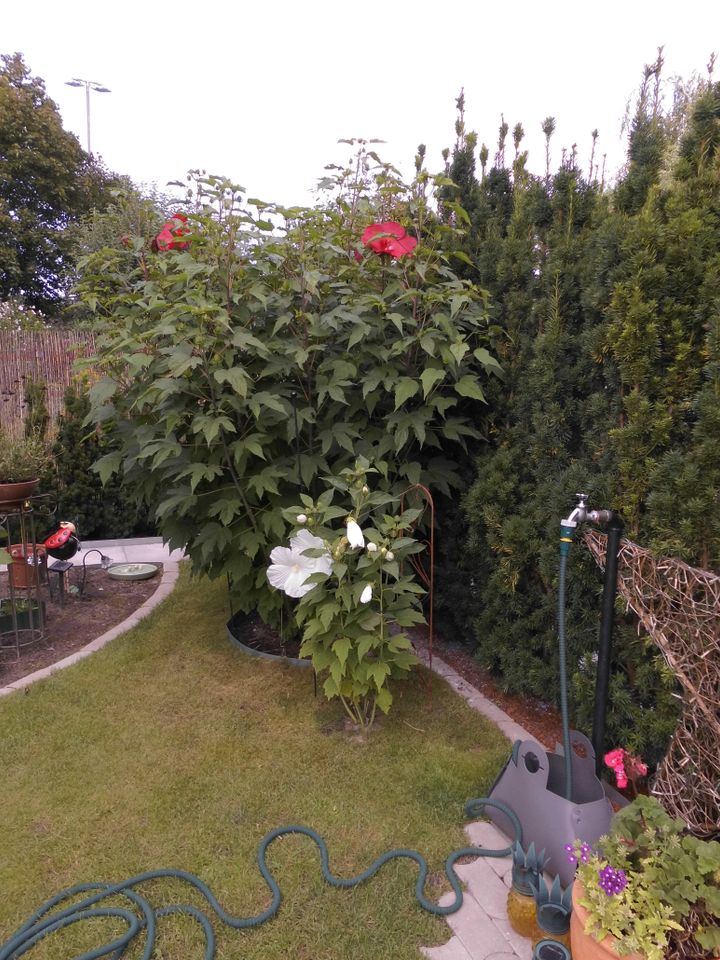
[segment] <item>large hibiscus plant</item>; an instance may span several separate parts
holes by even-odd
[[[102,373],[91,392],[91,420],[120,437],[119,447],[97,465],[102,478],[118,471],[152,509],[162,536],[174,546],[184,546],[196,571],[230,578],[237,608],[258,610],[268,620],[283,600],[264,575],[270,553],[286,533],[281,512],[304,495],[317,496],[319,477],[337,473],[360,456],[387,463],[387,483],[394,491],[421,480],[438,496],[457,483],[457,464],[468,438],[478,436],[483,416],[483,381],[500,372],[492,352],[484,292],[453,272],[456,226],[443,225],[433,211],[433,178],[421,169],[409,185],[361,142],[355,163],[328,171],[322,201],[312,208],[286,208],[246,197],[244,190],[228,181],[195,173],[183,208],[154,246],[141,238],[118,238],[119,250],[98,250],[83,261],[80,293],[97,318],[99,348],[92,365]],[[136,269],[128,271],[128,250],[139,250]]]

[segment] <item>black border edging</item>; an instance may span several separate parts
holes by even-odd
[[[237,613],[226,622],[226,629],[228,637],[233,644],[243,652],[249,655],[277,663],[306,668],[312,668],[312,661],[309,659],[301,659],[280,655],[272,654],[257,650],[243,643],[234,635],[232,627],[235,620],[238,615]]]

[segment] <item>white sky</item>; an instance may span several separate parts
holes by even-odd
[[[96,81],[112,89],[110,94],[91,93],[91,146],[113,170],[161,187],[197,166],[229,177],[257,197],[287,204],[312,202],[311,192],[326,163],[347,161],[351,148],[336,143],[340,137],[378,137],[388,142],[377,151],[410,175],[417,143],[428,144],[427,166],[432,172],[442,168],[441,149],[454,143],[455,100],[464,85],[467,123],[494,154],[502,112],[508,124],[523,123],[531,171],[544,173],[544,139],[539,125],[548,114],[557,118],[552,163],[559,164],[561,148],[577,142],[581,168],[587,169],[593,127],[599,129],[598,155],[608,154],[608,172],[618,168],[625,156],[619,130],[625,106],[640,82],[643,65],[654,60],[659,45],[665,45],[665,77],[703,72],[713,49],[720,54],[720,4],[715,0],[605,0],[605,4],[549,0],[410,2],[406,0],[255,0],[251,2],[125,0],[121,4],[98,0],[0,0],[0,53],[22,52],[33,74],[42,77],[68,128],[86,145],[85,91],[64,85],[72,76]]]

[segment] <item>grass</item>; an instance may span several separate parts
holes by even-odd
[[[449,852],[467,843],[462,827],[464,801],[487,793],[508,752],[508,742],[498,730],[473,711],[441,680],[422,671],[396,689],[396,705],[363,743],[347,734],[340,706],[313,698],[312,673],[245,656],[230,644],[225,634],[226,600],[223,584],[192,580],[184,573],[174,594],[137,628],[75,666],[0,702],[0,810],[0,943],[46,899],[63,888],[84,881],[116,882],[149,869],[177,867],[200,875],[231,914],[249,916],[266,908],[270,897],[254,861],[259,841],[274,827],[297,822],[318,830],[329,844],[331,869],[340,876],[354,876],[389,847],[420,849],[436,875]],[[238,933],[216,922],[218,960],[342,960],[389,960],[420,957],[418,946],[444,942],[450,935],[445,921],[423,912],[414,901],[415,864],[394,861],[369,883],[345,892],[324,883],[314,843],[298,835],[274,842],[267,860],[284,893],[279,915],[258,929]],[[33,960],[68,960],[121,932],[117,921],[92,921],[41,942],[31,953]],[[160,919],[157,956],[165,960],[202,958],[202,936],[192,919]],[[201,901],[178,883],[153,883],[145,888],[153,903]],[[446,887],[436,879],[430,890],[436,896]]]

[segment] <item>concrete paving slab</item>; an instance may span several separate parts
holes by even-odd
[[[442,946],[426,948],[421,948],[421,951],[428,960],[473,960],[472,956],[466,950],[459,938],[455,937]]]
[[[459,911],[447,917],[448,923],[454,933],[473,960],[485,960],[491,953],[515,953],[512,946],[479,901],[469,891],[465,894],[463,905]],[[482,901],[484,891],[480,890],[476,892]]]

